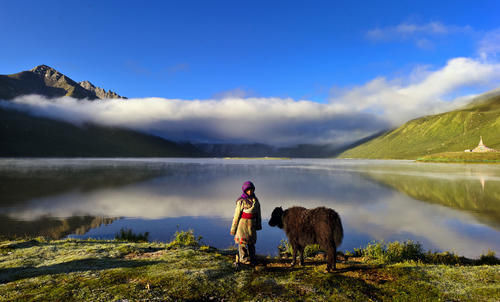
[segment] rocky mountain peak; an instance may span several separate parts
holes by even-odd
[[[91,82],[87,81],[83,81],[78,83],[81,87],[85,89],[94,93],[97,97],[101,99],[118,98],[126,99],[126,97],[121,96],[114,92],[110,90],[106,91],[106,90],[100,87],[94,86]]]
[[[45,65],[41,64],[43,65],[39,65],[31,69],[30,71],[37,73],[44,73],[48,71],[57,72],[55,69],[49,66]]]
[[[55,69],[49,66],[45,65],[39,65],[30,70],[30,71],[39,76],[42,77],[46,84],[51,85],[55,84],[54,83],[62,81],[63,82],[73,82],[72,80],[66,77],[66,76]]]
[[[12,99],[18,96],[23,95],[34,94],[43,95],[47,97],[54,97],[69,96],[80,99],[87,99],[92,100],[96,99],[125,98],[109,90],[107,91],[94,85],[88,81],[77,83],[70,78],[51,67],[46,65],[39,65],[29,70],[10,75],[0,75],[0,99]]]
[[[90,89],[94,89],[97,87],[94,85],[89,81],[82,81],[78,83],[80,86],[84,88],[90,90]]]
[[[45,65],[39,65],[30,70],[31,72],[44,76],[49,76],[57,74],[58,75],[62,76],[62,74],[53,68],[49,66]]]

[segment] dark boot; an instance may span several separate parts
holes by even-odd
[[[251,262],[250,254],[249,249],[247,244],[239,244],[239,249],[238,247],[239,253],[239,262],[243,264],[250,264]]]

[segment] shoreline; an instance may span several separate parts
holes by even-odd
[[[416,159],[417,162],[427,162],[450,163],[483,164],[500,164],[500,152],[489,152],[485,153],[467,152],[442,152],[444,153],[439,153],[427,155]]]
[[[380,242],[352,252],[346,252],[347,258],[339,259],[337,270],[331,273],[325,273],[326,263],[320,254],[307,258],[304,266],[289,267],[290,259],[258,255],[258,263],[255,267],[233,266],[236,250],[223,250],[201,245],[195,241],[192,232],[183,232],[193,236],[189,241],[175,240],[167,244],[156,242],[132,242],[112,240],[58,240],[46,241],[42,239],[0,241],[0,296],[8,300],[72,300],[83,301],[152,300],[170,301],[187,300],[238,301],[244,300],[275,301],[313,300],[317,301],[338,300],[354,300],[358,301],[377,300],[500,300],[500,265],[495,255],[485,256],[482,261],[459,257],[450,253],[429,253],[437,263],[427,263],[422,260],[398,260],[378,257],[376,253],[380,250]],[[400,244],[396,246],[414,249],[416,244]],[[387,243],[387,256],[394,243]]]

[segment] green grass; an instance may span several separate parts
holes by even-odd
[[[418,158],[417,161],[426,162],[431,162],[454,163],[500,163],[500,152],[477,153],[475,152],[444,152],[442,153],[432,154]]]
[[[124,299],[133,301],[142,300],[176,301],[180,300],[271,301],[333,301],[434,301],[438,300],[467,301],[498,301],[500,297],[500,268],[499,264],[481,265],[466,265],[459,263],[455,265],[431,264],[413,260],[413,253],[425,254],[418,245],[411,243],[390,243],[381,245],[387,252],[402,258],[382,262],[353,255],[347,260],[338,264],[338,270],[333,273],[325,273],[326,263],[315,258],[307,258],[304,267],[289,267],[290,259],[274,258],[259,256],[259,264],[255,267],[233,267],[235,251],[221,250],[199,245],[199,241],[193,233],[179,231],[178,245],[153,242],[134,243],[121,241],[85,240],[68,240],[46,241],[42,239],[10,241],[0,242],[0,301],[113,301]],[[485,262],[498,260],[491,251],[482,257]],[[372,245],[356,251],[360,254],[375,250]],[[193,238],[198,245],[185,245],[180,242],[191,243]]]
[[[500,265],[500,259],[497,258],[495,252],[490,250],[485,254],[481,255],[479,259],[470,259],[459,256],[451,252],[424,251],[420,243],[409,240],[405,242],[396,241],[387,243],[382,241],[369,243],[366,247],[355,249],[353,253],[348,252],[348,255],[358,257],[364,257],[364,260],[371,263],[384,264],[391,264],[405,262],[416,262],[424,264],[436,264],[459,265],[482,265],[486,264],[495,265]]]
[[[461,152],[467,149],[475,148],[478,144],[481,135],[486,146],[496,149],[500,149],[500,103],[500,96],[496,95],[481,101],[473,103],[468,107],[453,111],[424,117],[412,120],[397,128],[354,148],[347,150],[338,156],[342,158],[407,159],[413,159],[432,154],[444,152]]]

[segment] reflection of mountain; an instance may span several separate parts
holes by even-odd
[[[117,166],[113,165],[111,161],[102,161],[100,166],[97,161],[96,166],[84,166],[36,167],[31,167],[27,169],[19,168],[4,168],[0,170],[0,206],[7,206],[18,205],[33,199],[41,198],[70,192],[79,191],[86,192],[99,189],[114,188],[147,180],[169,172],[168,171],[156,169],[147,169],[141,164],[135,166],[130,164]]]
[[[500,230],[500,187],[497,181],[489,181],[479,177],[476,179],[448,179],[398,174],[381,174],[369,173],[368,176],[383,184],[387,185],[415,199],[431,203],[438,204],[470,213],[476,217],[482,222]]]
[[[58,218],[46,217],[38,219],[35,221],[23,221],[12,219],[10,217],[2,215],[0,219],[0,238],[9,238],[22,237],[26,236],[31,237],[42,236],[53,239],[59,239],[74,233],[80,235],[82,235],[92,228],[98,227],[104,224],[109,224],[118,218],[114,218],[83,216],[84,217],[75,216],[67,218]]]

